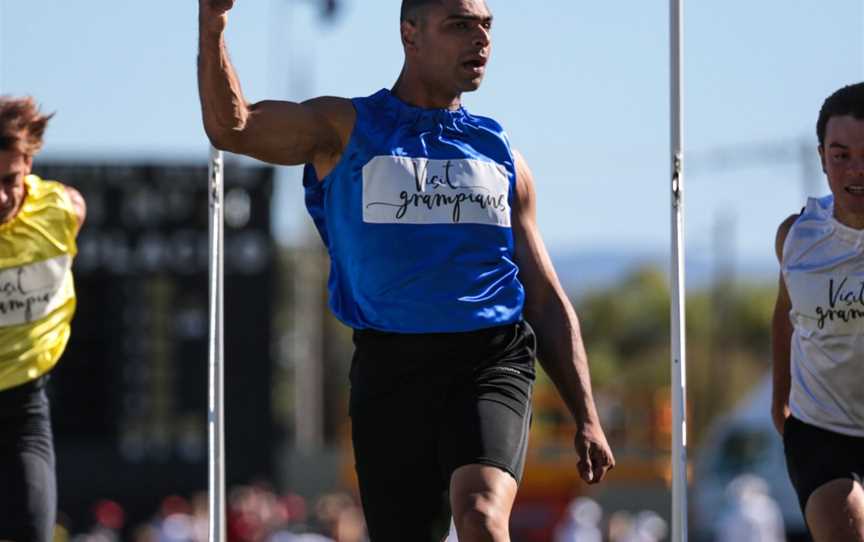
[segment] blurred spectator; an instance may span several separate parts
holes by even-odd
[[[192,519],[190,515],[181,512],[171,514],[164,518],[159,527],[157,541],[160,542],[193,542],[193,532]]]
[[[231,487],[226,504],[226,537],[228,542],[368,542],[364,519],[359,505],[350,494],[339,492],[324,495],[317,500],[310,516],[304,497],[294,494],[278,495],[264,483]],[[127,530],[128,539],[137,542],[207,542],[209,533],[209,498],[207,492],[199,492],[190,499],[172,494],[162,500],[152,520]],[[125,511],[118,503],[102,499],[93,506],[95,525],[90,531],[67,539],[76,542],[118,542],[126,519]]]
[[[634,536],[626,542],[658,542],[666,538],[668,531],[668,523],[655,512],[648,510],[643,510],[638,513],[634,521]]]
[[[270,542],[334,542],[333,540],[322,535],[311,533],[293,533],[286,531],[282,531],[275,534],[267,540]]]
[[[91,510],[94,522],[92,528],[88,532],[76,535],[70,539],[73,542],[119,542],[121,539],[121,530],[125,523],[125,512],[119,504],[110,500],[104,499],[98,501],[93,505]]]
[[[122,507],[116,502],[109,500],[99,500],[93,507],[93,514],[97,524],[102,527],[116,532],[123,528],[125,521],[125,513]]]
[[[737,477],[730,482],[726,489],[727,505],[717,524],[715,541],[720,542],[781,542],[785,540],[785,533],[782,514],[779,506],[770,495],[767,482],[758,476],[746,474]]]
[[[257,485],[239,486],[235,488],[230,492],[228,504],[228,533],[230,542],[259,542],[267,539],[270,534],[280,529],[288,520],[285,508],[279,498],[266,486],[257,483]]]
[[[192,514],[192,506],[187,499],[176,495],[172,495],[163,499],[160,505],[160,514],[154,525],[155,529],[156,542],[198,542],[194,537],[194,532]]]
[[[610,542],[623,542],[630,534],[633,528],[633,519],[631,514],[626,511],[617,511],[612,513],[609,519],[608,530],[609,538]]]
[[[132,533],[132,542],[158,542],[158,530],[153,525],[147,524],[136,526]]]
[[[366,540],[365,526],[362,511],[353,497],[346,493],[331,493],[321,497],[316,504],[315,511],[316,521],[323,533],[329,535],[337,542],[362,542]]]
[[[209,534],[209,495],[205,492],[199,492],[192,497],[191,504],[191,528],[194,542],[207,542]]]
[[[306,524],[308,520],[307,514],[308,516],[307,504],[305,498],[299,495],[290,493],[283,496],[280,500],[286,519],[289,523],[300,524]]]
[[[597,502],[587,497],[578,497],[569,504],[565,516],[555,530],[555,542],[603,542],[602,532],[599,527],[603,514],[602,508]]]
[[[648,510],[643,510],[633,516],[625,512],[619,512],[610,517],[610,541],[615,542],[658,542],[665,539],[668,533],[668,526],[666,521],[655,512]]]

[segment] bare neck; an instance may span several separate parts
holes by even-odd
[[[404,102],[417,107],[429,109],[440,109],[457,110],[461,105],[461,93],[442,89],[425,81],[411,70],[408,66],[405,66],[391,90],[392,94]]]
[[[835,219],[841,223],[851,228],[859,230],[864,230],[864,215],[855,213],[842,212],[835,206],[833,214]]]

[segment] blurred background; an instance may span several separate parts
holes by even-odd
[[[79,303],[69,347],[51,382],[60,492],[60,540],[206,540],[207,141],[201,125],[196,86],[197,1],[157,0],[145,3],[0,0],[0,94],[33,95],[47,111],[56,111],[34,172],[78,187],[90,206],[75,266]],[[557,270],[581,317],[600,414],[619,463],[605,484],[589,488],[578,480],[571,444],[574,425],[545,376],[538,381],[528,465],[512,520],[514,541],[661,540],[668,538],[670,459],[668,239],[669,235],[668,2],[487,1],[495,15],[493,59],[482,90],[463,97],[469,111],[498,118],[534,170],[538,191],[539,222]],[[864,76],[864,4],[858,0],[835,0],[831,3],[729,0],[721,3],[691,2],[685,9],[685,123],[690,531],[693,540],[807,540],[785,469],[780,440],[769,422],[769,325],[778,278],[773,243],[778,223],[827,190],[816,156],[815,121],[824,97]],[[347,370],[351,354],[350,332],[332,319],[326,307],[326,258],[303,208],[298,168],[279,168],[229,155],[226,176],[226,394],[230,540],[330,540],[349,542],[365,540],[356,497],[347,418]],[[306,99],[318,95],[363,96],[393,84],[403,61],[398,32],[399,0],[240,0],[231,15],[227,42],[248,99]]]

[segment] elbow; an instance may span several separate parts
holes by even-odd
[[[237,154],[243,154],[243,136],[241,131],[228,128],[217,128],[205,125],[205,132],[212,146],[218,150],[230,152]]]
[[[236,152],[234,149],[236,145],[228,138],[220,134],[211,134],[209,131],[207,134],[211,145],[216,149],[220,151]]]
[[[215,111],[205,106],[203,110],[203,123],[205,132],[212,145],[217,149],[243,155],[248,137],[246,127],[247,111],[237,108],[229,115],[222,111]]]
[[[569,314],[576,315],[564,291],[554,287],[551,283],[541,285],[534,285],[526,290],[525,302],[523,308],[523,313],[529,322],[537,321],[546,319],[555,314]]]

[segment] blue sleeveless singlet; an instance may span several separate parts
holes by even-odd
[[[352,99],[356,114],[355,126],[338,165],[320,182],[311,164],[304,169],[306,206],[332,258],[328,285],[331,309],[341,321],[353,328],[408,333],[461,332],[520,321],[525,296],[513,255],[511,211],[516,179],[514,161],[507,136],[495,120],[469,114],[466,110],[421,109],[404,103],[385,89],[369,97]]]

